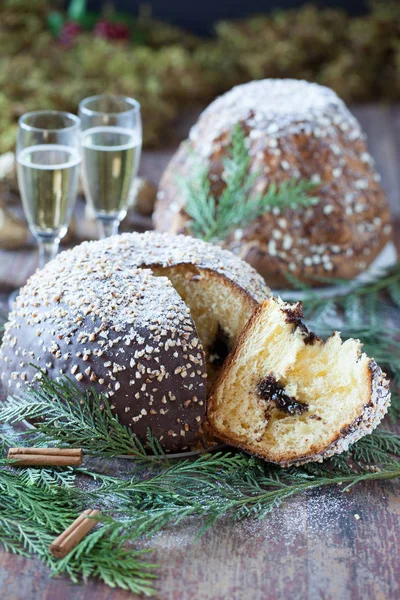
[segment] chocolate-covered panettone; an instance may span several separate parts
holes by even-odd
[[[253,270],[230,253],[205,243],[182,236],[177,237],[150,233],[144,234],[125,234],[97,242],[88,242],[62,253],[42,270],[35,273],[21,291],[8,320],[0,353],[1,379],[9,394],[17,393],[41,374],[31,364],[43,369],[52,379],[64,374],[74,379],[83,390],[91,387],[106,394],[121,422],[127,425],[143,440],[149,427],[167,451],[178,451],[190,447],[198,438],[206,406],[207,368],[203,346],[208,354],[208,372],[213,376],[256,305],[267,296],[268,291],[261,278]],[[215,356],[216,349],[221,348],[220,338],[225,340],[224,356]],[[241,314],[231,316],[232,307]]]
[[[157,230],[173,233],[188,233],[188,217],[185,211],[185,197],[178,178],[191,178],[194,156],[207,165],[212,194],[217,198],[225,186],[222,176],[224,160],[227,156],[233,129],[239,123],[245,133],[251,159],[250,171],[259,174],[255,191],[264,193],[272,182],[279,186],[283,181],[293,178],[308,180],[317,185],[312,194],[320,199],[316,205],[305,208],[280,210],[276,207],[223,239],[223,245],[255,267],[271,286],[287,285],[287,272],[302,280],[316,284],[316,278],[353,278],[370,264],[391,237],[390,217],[386,198],[366,146],[366,140],[359,124],[336,94],[328,88],[304,81],[268,79],[238,86],[211,103],[191,130],[189,139],[182,144],[165,171],[160,184],[154,219]]]

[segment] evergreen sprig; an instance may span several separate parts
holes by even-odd
[[[35,422],[36,431],[28,431],[24,434],[19,434],[21,440],[25,438],[36,445],[47,445],[56,441],[59,446],[71,446],[84,448],[87,454],[100,454],[108,457],[128,454],[148,460],[149,455],[141,441],[126,427],[118,421],[104,395],[97,393],[94,389],[84,392],[68,377],[61,378],[57,381],[52,380],[41,373],[40,383],[32,385],[18,396],[10,397],[0,406],[0,422],[14,424],[27,420]],[[147,443],[154,459],[164,458],[164,454],[159,443],[149,433]]]
[[[3,459],[0,464],[0,541],[8,551],[30,556],[38,556],[55,574],[64,573],[74,581],[97,575],[107,584],[147,595],[153,595],[154,565],[148,563],[142,551],[125,544],[137,542],[141,536],[150,537],[167,525],[174,526],[187,517],[200,518],[198,536],[221,518],[239,520],[248,517],[264,517],[291,496],[321,487],[340,485],[342,489],[360,482],[392,479],[400,476],[400,436],[384,431],[378,431],[358,442],[349,454],[334,457],[321,464],[310,464],[300,468],[283,469],[237,451],[229,451],[200,455],[193,460],[185,459],[170,461],[159,455],[159,444],[150,436],[152,454],[148,455],[142,444],[139,459],[132,466],[133,473],[126,476],[111,476],[103,473],[96,464],[77,468],[13,469],[12,462]],[[110,456],[120,449],[137,448],[128,444],[127,431],[123,443],[104,441],[105,431],[117,432],[120,425],[111,412],[106,399],[90,391],[84,400],[90,409],[89,415],[81,402],[76,402],[76,384],[66,378],[54,383],[43,375],[43,379],[17,398],[10,397],[3,406],[0,417],[7,424],[18,422],[23,418],[36,418],[39,436],[61,445],[73,439],[65,435],[65,430],[87,432],[78,439],[96,456]],[[61,531],[88,505],[102,510],[102,522],[64,559],[57,561],[48,553],[48,543]],[[8,429],[4,449],[10,444],[31,443],[31,430],[25,434]],[[102,409],[93,413],[95,401],[100,401]],[[80,485],[82,478],[87,481],[85,487]]]
[[[21,473],[1,469],[0,474],[0,489],[2,501],[0,505],[0,542],[8,551],[25,556],[35,556],[49,566],[53,574],[66,574],[75,582],[86,580],[91,576],[96,576],[112,587],[119,587],[133,592],[150,596],[154,594],[152,582],[155,576],[154,565],[145,561],[146,551],[126,548],[127,537],[126,533],[121,533],[121,523],[111,519],[95,529],[69,554],[63,560],[57,560],[49,553],[48,546],[61,531],[65,530],[86,506],[84,495],[73,489],[62,487],[54,489],[38,487],[34,484],[27,486]]]
[[[50,468],[28,467],[26,468],[20,469],[19,473],[22,484],[26,486],[44,487],[51,489],[51,488],[55,489],[60,486],[72,488],[74,487],[76,480],[76,475],[72,467],[56,467]]]
[[[54,383],[42,373],[42,379],[18,397],[10,397],[0,407],[0,449],[4,455],[10,445],[71,445],[84,447],[88,456],[83,467],[14,469],[11,462],[4,458],[0,462],[0,542],[7,551],[40,558],[54,574],[65,574],[75,582],[95,575],[112,587],[116,586],[149,596],[154,594],[155,565],[148,563],[145,552],[137,547],[140,537],[150,537],[167,526],[174,526],[189,517],[198,519],[198,536],[222,518],[234,521],[250,517],[263,518],[290,497],[323,487],[336,486],[343,491],[358,483],[389,480],[400,477],[400,436],[390,431],[380,429],[361,439],[347,452],[320,463],[310,463],[298,468],[283,469],[237,451],[227,451],[204,454],[192,459],[168,460],[150,432],[144,445],[114,417],[107,400],[93,391],[82,393],[75,383],[65,377]],[[343,337],[361,337],[367,350],[393,377],[393,416],[400,416],[400,404],[396,390],[400,382],[399,340],[395,328],[386,327],[387,319],[396,319],[400,268],[396,267],[384,273],[381,280],[363,286],[343,296],[327,300],[318,297],[316,292],[306,287],[305,309],[319,335],[324,335],[339,323]],[[63,560],[54,559],[48,552],[48,544],[88,506],[101,509],[102,519],[95,529]],[[121,454],[133,454],[137,457],[126,474],[111,475],[103,473],[105,466],[103,457],[112,457]],[[18,431],[13,427],[26,418],[35,422],[35,430]]]
[[[400,262],[386,269],[382,269],[378,277],[376,277],[372,282],[362,283],[343,293],[340,286],[345,286],[345,290],[349,284],[349,280],[326,278],[315,278],[316,283],[328,284],[337,286],[337,294],[333,295],[328,298],[323,298],[317,289],[309,285],[302,283],[290,274],[287,274],[288,281],[295,287],[302,290],[305,294],[307,309],[310,315],[314,316],[315,312],[324,309],[328,306],[333,304],[346,305],[355,307],[359,315],[364,310],[361,304],[362,300],[368,300],[368,314],[375,314],[384,299],[386,303],[391,302],[396,308],[400,308]]]
[[[381,454],[381,469],[372,472],[363,465],[358,464],[350,468],[347,462],[345,467],[334,461],[326,461],[323,466],[313,465],[312,472],[310,467],[283,469],[252,458],[241,453],[219,453],[215,455],[208,454],[194,461],[182,461],[164,468],[161,473],[155,475],[144,483],[133,479],[123,484],[124,492],[133,510],[147,509],[151,516],[156,508],[158,519],[164,510],[172,511],[173,518],[182,513],[207,517],[211,523],[224,516],[237,520],[249,515],[258,516],[265,515],[284,499],[304,491],[319,487],[338,484],[352,484],[365,480],[390,479],[400,476],[400,464],[391,456]],[[114,493],[121,489],[120,481],[108,481],[106,485],[100,488],[101,494]],[[374,442],[370,446],[370,457],[376,458]]]
[[[244,227],[258,217],[270,211],[275,207],[281,210],[298,208],[312,205],[318,203],[318,198],[307,195],[315,188],[311,182],[305,180],[291,179],[285,181],[278,187],[272,182],[265,193],[255,193],[254,188],[259,177],[259,173],[250,171],[251,158],[246,145],[246,138],[242,128],[239,124],[234,127],[232,134],[231,144],[228,150],[228,155],[223,161],[223,171],[222,176],[225,186],[220,195],[216,198],[212,193],[208,171],[208,167],[197,163],[192,166],[192,174],[189,178],[179,181],[185,198],[185,211],[191,219],[188,225],[192,234],[207,241],[219,241],[224,239],[237,227]]]

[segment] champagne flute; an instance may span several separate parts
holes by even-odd
[[[83,185],[87,201],[94,211],[100,230],[100,236],[104,238],[118,233],[119,225],[125,216],[134,192],[134,183],[137,173],[140,159],[142,140],[142,131],[140,105],[136,100],[121,96],[99,95],[84,99],[79,106],[79,114],[82,126],[83,168]]]
[[[81,160],[80,137],[80,121],[78,117],[66,112],[48,110],[27,113],[20,118],[17,142],[17,162],[18,182],[24,210],[29,227],[39,246],[39,264],[41,268],[57,254],[60,240],[65,236],[76,201],[79,167]]]

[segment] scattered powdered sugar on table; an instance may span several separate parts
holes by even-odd
[[[311,491],[285,500],[262,519],[250,518],[237,522],[222,517],[213,528],[205,533],[198,543],[202,545],[212,538],[231,539],[240,544],[250,540],[253,545],[268,543],[280,546],[303,545],[307,539],[312,541],[326,535],[333,535],[351,527],[361,527],[369,501],[369,490],[364,489],[361,497],[355,489],[344,493],[342,486],[336,486],[329,489]],[[142,538],[139,545],[160,552],[182,552],[196,544],[196,538],[203,523],[203,519],[195,517],[188,517],[181,522],[167,527],[149,538]],[[93,468],[105,475],[119,476],[123,479],[130,479],[134,474],[140,481],[141,475],[145,477],[147,472],[132,461],[113,459],[104,460],[91,457],[86,459],[88,469]],[[117,511],[121,501],[117,494],[104,494],[101,505],[96,507],[117,518],[121,518]],[[88,477],[79,477],[77,482],[80,489],[91,490],[101,484]]]
[[[230,535],[236,539],[251,540],[252,544],[268,541],[272,543],[287,546],[300,542],[305,538],[317,538],[324,534],[339,532],[345,522],[353,517],[355,523],[363,518],[363,512],[357,500],[350,494],[335,490],[326,490],[322,492],[313,492],[285,501],[262,519],[248,518],[238,522],[233,522],[226,519],[221,519],[214,528],[215,535],[226,539],[226,535]],[[185,549],[194,543],[202,523],[200,519],[190,518],[175,526],[166,528],[147,540],[143,541],[144,546],[160,551],[169,551]],[[206,536],[214,534],[210,531]]]
[[[348,519],[349,515],[356,512],[361,512],[351,496],[336,490],[310,493],[285,502],[262,520],[250,519],[242,522],[243,534],[251,536],[253,541],[264,540],[270,538],[275,540],[279,535],[279,543],[286,545],[290,545],[297,541],[299,537],[319,537],[321,533],[339,530],[342,519]]]

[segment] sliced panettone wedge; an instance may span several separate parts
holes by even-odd
[[[279,300],[267,299],[254,312],[223,367],[209,398],[207,418],[207,427],[211,433],[230,444],[284,466],[312,461],[320,461],[334,454],[343,452],[353,443],[376,427],[386,413],[390,400],[389,383],[375,361],[362,352],[360,341],[353,339],[342,342],[339,332],[334,332],[330,338],[324,341],[308,330],[301,320],[303,315],[301,303],[291,305]]]

